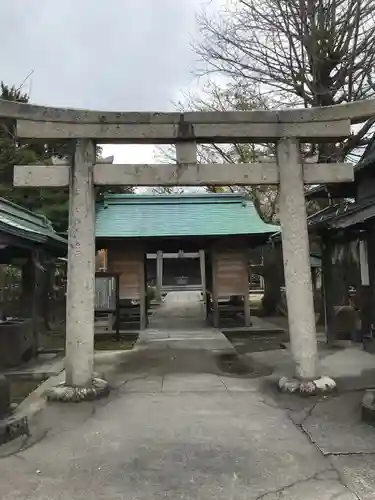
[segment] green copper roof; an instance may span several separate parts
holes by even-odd
[[[271,234],[279,230],[278,226],[267,224],[260,218],[252,202],[243,196],[236,194],[204,194],[202,195],[107,195],[102,201],[97,204],[96,227],[96,237],[101,238],[121,237],[126,238],[161,237],[206,236],[246,235],[259,234]]]
[[[26,209],[3,198],[0,198],[0,231],[37,243],[57,245],[61,247],[67,246],[67,240],[59,236],[54,230],[50,221],[45,216],[34,213]]]

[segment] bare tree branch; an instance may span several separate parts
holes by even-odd
[[[333,105],[373,97],[375,93],[375,0],[234,0],[231,5],[216,15],[203,12],[198,19],[203,39],[194,46],[203,64],[201,74],[222,74],[240,87],[244,94],[253,92],[255,86],[261,97],[267,97],[267,101],[279,104],[301,105],[305,107]],[[339,145],[334,144],[320,148],[320,159],[327,161],[342,159],[355,147],[364,140],[364,133],[369,133],[373,123],[371,121],[347,141]]]
[[[183,108],[198,110],[248,110],[292,106],[315,107],[346,103],[375,96],[375,0],[233,0],[217,13],[202,13],[198,19],[202,36],[195,49],[202,62],[200,74],[211,77],[211,81],[199,95],[186,95]],[[355,157],[368,140],[375,127],[375,117],[357,127],[348,139],[340,143],[317,145],[307,145],[303,152],[304,156],[316,156],[319,161],[333,162]],[[274,144],[230,144],[226,145],[205,145],[198,147],[199,162],[251,163],[259,160],[261,156],[274,156]],[[233,191],[245,191],[253,201],[262,217],[269,222],[277,219],[278,191],[274,186],[250,186],[246,188],[232,187]],[[215,85],[215,75],[224,77],[225,85]],[[224,186],[219,188],[207,186],[208,191],[230,190]]]

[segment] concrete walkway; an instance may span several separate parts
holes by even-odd
[[[203,305],[200,292],[194,291],[187,291],[183,292],[169,292],[158,309],[151,315],[150,319],[149,328],[155,330],[155,329],[170,330],[187,330],[185,331],[201,329],[205,327]]]
[[[158,346],[158,342],[163,344],[163,348],[182,349],[203,349],[209,351],[234,351],[233,346],[220,331],[206,326],[204,321],[203,310],[203,303],[199,292],[188,291],[186,292],[172,292],[167,295],[161,305],[151,316],[148,330],[140,333],[137,345],[138,348],[154,348]]]
[[[113,389],[110,398],[91,404],[50,404],[36,419],[33,435],[8,457],[0,458],[0,496],[2,500],[156,500],[160,499],[211,500],[335,500],[373,499],[375,494],[375,455],[340,456],[322,453],[302,427],[317,406],[319,400],[286,400],[267,387],[267,378],[254,372],[247,376],[228,375],[221,362],[236,353],[221,332],[209,328],[192,330],[182,328],[182,322],[177,330],[153,328],[141,335],[135,350],[121,353],[103,353],[95,368],[105,372],[111,381]],[[168,320],[173,296],[155,316],[154,326],[161,323],[162,315]],[[185,306],[190,310],[201,307],[195,298],[185,296],[181,301],[179,315]],[[310,429],[319,435],[318,412]],[[375,433],[371,428],[367,428],[367,438]]]

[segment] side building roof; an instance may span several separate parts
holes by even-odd
[[[373,194],[361,199],[357,198],[355,202],[344,198],[356,198],[358,184],[361,180],[360,177],[364,171],[370,171],[375,169],[375,134],[374,134],[362,155],[359,161],[354,167],[355,179],[348,190],[348,183],[339,183],[336,188],[343,199],[334,203],[310,217],[308,221],[309,227],[313,230],[318,230],[322,228],[331,229],[343,229],[360,224],[364,223],[369,219],[375,218],[375,199]],[[317,197],[324,192],[330,191],[326,186],[319,186],[312,194],[310,198]],[[331,189],[331,195],[335,193]],[[366,183],[367,179],[361,181]],[[308,200],[309,196],[307,193],[306,197]]]
[[[30,211],[1,197],[0,199],[0,231],[4,233],[12,235],[31,242],[42,244],[50,247],[62,249],[67,248],[67,240],[58,235],[53,228],[52,223],[44,216]]]
[[[369,169],[375,169],[375,132],[364,150],[363,148],[362,154],[358,162],[354,166],[354,182],[344,182],[325,185],[321,184],[306,191],[305,196],[307,200],[320,199],[326,198],[328,197],[332,199],[355,198],[356,194],[356,183],[364,170]]]

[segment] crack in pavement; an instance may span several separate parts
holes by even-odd
[[[333,471],[337,473],[337,477],[335,480],[340,484],[346,488],[348,487],[340,481],[340,477],[338,472],[332,463],[331,468],[320,471],[311,476],[295,481],[277,489],[268,491],[255,498],[259,500],[265,499],[268,495],[279,495],[289,489],[300,484],[306,483],[310,481],[325,481],[328,479],[324,477],[318,477],[330,471]],[[340,496],[343,492],[339,492]]]
[[[269,495],[277,495],[283,492],[288,489],[300,484],[307,482],[314,479],[317,475],[318,474],[314,474],[314,475],[288,484],[280,488],[273,490],[268,491],[264,493],[257,497],[256,498],[255,500],[259,500],[264,499]]]
[[[343,453],[327,453],[323,451],[317,443],[312,437],[303,424],[305,423],[307,419],[311,416],[313,412],[316,407],[321,401],[316,401],[308,411],[301,423],[296,423],[288,412],[287,413],[288,417],[296,428],[301,431],[303,435],[305,435],[311,444],[321,453],[324,458],[328,460],[331,466],[330,470],[334,470],[337,474],[337,481],[350,492],[353,496],[359,500],[361,500],[360,496],[356,492],[352,490],[346,482],[340,470],[334,464],[331,457],[337,456],[366,455],[375,455],[375,452],[361,453],[363,452]],[[342,493],[334,495],[331,499],[339,498]],[[291,487],[295,485],[293,483],[292,485],[280,490],[281,493],[285,488],[286,489]],[[309,481],[316,478],[313,476],[306,481]],[[265,497],[261,496],[255,500],[258,500]]]
[[[303,426],[303,425],[307,420],[307,419],[311,417],[313,412],[319,403],[323,401],[320,399],[314,403],[307,411],[300,425]]]
[[[326,452],[322,453],[327,457],[332,456],[332,457],[339,456],[337,457],[344,456],[370,456],[375,455],[375,452],[366,451],[360,452]]]
[[[341,452],[331,452],[325,451],[321,448],[317,442],[312,436],[306,427],[302,424],[298,424],[294,422],[292,418],[291,419],[292,421],[297,428],[307,437],[311,444],[315,446],[324,457],[337,456],[368,456],[375,455],[375,450],[374,452],[368,451],[363,451]],[[307,420],[305,418],[304,422]]]
[[[275,490],[268,491],[262,494],[255,499],[258,500],[265,500],[269,497],[273,496],[274,499],[276,495],[280,500],[282,495],[295,486],[314,481],[323,481],[326,479],[321,479],[318,477],[320,473],[318,473],[312,476],[289,484]],[[356,499],[361,500],[357,493],[355,492],[346,484],[343,481],[340,477],[340,475],[336,469],[328,469],[337,472],[338,477],[334,480],[337,481],[338,485],[342,486],[343,490],[335,493],[330,497],[330,500],[340,499],[344,495],[348,492]]]
[[[329,463],[330,463],[332,468],[337,472],[338,476],[338,480],[340,483],[342,485],[359,500],[361,500],[360,496],[354,491],[353,491],[345,481],[343,476],[341,472],[335,465],[330,457],[328,457]]]

